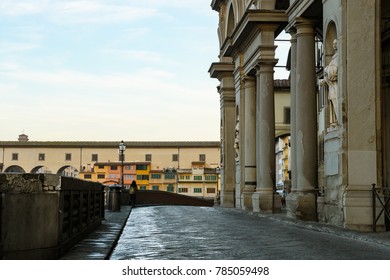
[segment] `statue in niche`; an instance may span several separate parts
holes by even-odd
[[[324,79],[320,80],[320,85],[327,88],[329,105],[329,120],[331,128],[336,128],[338,124],[339,117],[338,116],[338,57],[337,48],[338,50],[337,42],[337,38],[333,42],[333,47],[335,51],[329,64],[325,67],[324,72]]]
[[[234,142],[235,154],[235,158],[236,162],[239,162],[239,118],[237,115],[235,130],[235,138]]]

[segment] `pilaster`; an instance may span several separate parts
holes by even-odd
[[[234,148],[235,130],[235,96],[234,79],[233,75],[234,67],[232,63],[221,63],[213,63],[209,70],[210,76],[213,78],[217,78],[220,82],[218,89],[220,96],[221,120],[221,177],[221,194],[220,192],[221,205],[227,207],[234,207],[235,168],[235,152]]]

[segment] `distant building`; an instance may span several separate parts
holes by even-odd
[[[123,163],[123,183],[126,188],[135,180],[140,190],[158,190],[179,193],[201,197],[214,197],[218,192],[218,179],[220,159],[220,143],[211,141],[167,142],[148,142],[126,142],[125,159]],[[90,181],[96,181],[107,185],[122,184],[122,166],[118,156],[118,142],[47,142],[25,141],[0,141],[0,172],[37,173],[52,173],[67,176],[76,177]],[[180,174],[188,169],[189,180],[180,179]]]

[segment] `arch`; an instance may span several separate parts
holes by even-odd
[[[333,46],[333,41],[336,39],[338,39],[337,34],[337,27],[335,22],[334,21],[330,21],[327,26],[326,30],[325,41],[324,39],[325,51],[325,64],[323,65],[328,65],[332,58],[335,52]]]
[[[77,178],[79,177],[79,173],[78,169],[70,165],[67,165],[62,167],[57,171],[57,175],[68,177],[72,177]]]
[[[282,132],[281,130],[280,134],[276,134],[275,137],[275,141],[279,138],[281,138],[291,136],[291,134],[290,133]]]
[[[29,172],[32,173],[36,174],[39,173],[43,173],[48,174],[52,173],[48,168],[42,165],[40,165],[35,167]]]
[[[227,19],[226,37],[227,37],[231,36],[234,30],[235,26],[235,18],[233,6],[232,4],[229,9],[228,15],[227,17],[228,21]]]
[[[115,185],[119,184],[119,179],[115,180],[112,179],[102,182],[102,184],[107,186],[111,185]]]
[[[4,173],[26,173],[24,169],[21,167],[17,165],[13,165],[8,167],[4,170]]]

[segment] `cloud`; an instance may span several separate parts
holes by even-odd
[[[102,51],[104,53],[119,55],[121,57],[130,60],[136,60],[146,62],[157,63],[161,63],[163,59],[162,58],[162,54],[155,52],[146,51],[130,50],[111,49],[107,49]]]
[[[0,4],[0,15],[14,16],[18,16],[32,14],[36,14],[41,13],[44,9],[44,1],[36,0],[38,1],[19,1],[7,0],[3,0]]]
[[[0,53],[20,52],[24,51],[28,51],[40,47],[37,45],[26,43],[25,44],[21,43],[2,42],[0,42]]]
[[[52,7],[54,14],[49,18],[58,23],[102,23],[115,22],[132,21],[155,16],[159,13],[156,9],[150,8],[135,7],[130,5],[113,4],[108,1],[68,1],[65,3],[58,3]]]
[[[158,15],[158,11],[152,7],[149,8],[139,7],[129,4],[121,4],[121,1],[95,0],[86,0],[82,1],[74,0],[63,1],[57,0],[27,0],[23,1],[3,0],[0,4],[0,15],[4,15],[14,17],[29,15],[39,15],[48,18],[49,20],[58,24],[105,23],[114,22],[133,21]]]

